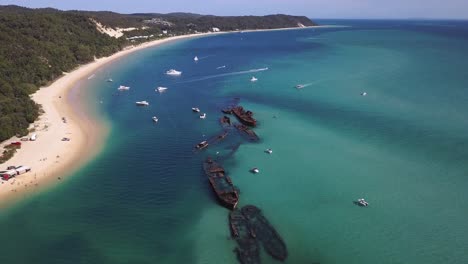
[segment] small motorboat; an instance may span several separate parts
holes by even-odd
[[[250,80],[251,82],[255,82],[259,80],[257,78],[253,76]]]
[[[370,204],[363,198],[361,198],[356,201],[355,202],[356,204],[363,207],[366,207]]]
[[[258,168],[254,167],[256,168],[253,168],[249,171],[255,174],[259,173],[260,172]]]
[[[192,110],[194,112],[199,113],[200,111],[201,110],[197,107],[193,107]]]
[[[194,147],[199,150],[206,148],[208,146],[208,142],[207,141],[203,141],[199,143]]]
[[[121,85],[117,88],[119,91],[126,91],[130,89],[130,87]]]
[[[300,89],[304,88],[306,86],[302,84],[299,84],[295,86],[295,88]]]
[[[206,117],[206,113],[204,113],[198,117],[201,119],[205,119]]]
[[[158,122],[158,118],[155,116],[153,116],[152,119],[154,122]]]
[[[224,66],[220,66],[215,69],[221,69],[226,68],[226,65],[222,65]]]
[[[165,74],[169,75],[178,76],[182,74],[182,72],[180,71],[178,71],[174,69],[171,69],[165,72],[167,73]]]
[[[366,96],[368,94],[366,92],[362,92],[361,95],[362,96]]]
[[[268,148],[270,149],[266,149],[265,152],[265,153],[272,154],[272,149]]]
[[[198,61],[199,60],[197,56],[195,56],[194,59],[194,61]]]
[[[150,104],[146,101],[137,101],[136,104],[138,106],[147,106]]]
[[[157,87],[156,90],[157,92],[161,93],[167,90],[169,88],[165,87]]]
[[[113,82],[113,79],[110,78],[106,81],[109,82]]]

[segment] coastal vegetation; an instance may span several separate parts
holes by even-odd
[[[27,134],[27,129],[30,123],[34,122],[39,116],[39,106],[29,97],[40,87],[46,85],[66,72],[70,71],[78,66],[92,61],[97,58],[111,55],[127,46],[146,41],[177,35],[202,32],[256,29],[267,29],[316,25],[311,20],[305,17],[300,17],[284,15],[223,17],[185,13],[157,14],[121,14],[110,12],[62,11],[50,8],[42,9],[32,9],[15,6],[0,6],[0,142],[5,140],[15,135],[21,136]],[[120,35],[110,34],[109,31],[119,32]]]

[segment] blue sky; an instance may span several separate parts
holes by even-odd
[[[47,0],[0,0],[0,5],[13,4],[30,7],[52,7],[64,10],[76,9],[83,10],[108,10],[123,13],[146,12],[157,12],[161,13],[176,12],[188,12],[219,15],[260,15],[281,13],[297,15],[305,15],[312,18],[439,18],[468,19],[468,0],[346,0],[202,0],[167,0],[163,1],[159,0]]]

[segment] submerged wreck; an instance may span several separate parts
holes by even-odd
[[[255,264],[260,263],[260,246],[255,234],[251,228],[246,217],[242,214],[241,210],[232,210],[229,215],[229,223],[230,227],[231,235],[237,242],[237,246],[234,251],[235,251],[238,259],[241,264]]]
[[[251,229],[255,234],[257,239],[262,243],[263,247],[268,254],[274,258],[280,261],[284,261],[288,255],[286,246],[280,235],[279,235],[275,229],[262,214],[260,209],[255,206],[251,205],[246,205],[241,210],[242,214],[248,221],[249,225]]]
[[[227,116],[222,116],[224,117],[220,118],[220,121],[221,125],[225,126],[229,126],[231,125],[231,121],[229,117]]]
[[[257,122],[253,117],[253,112],[247,110],[247,111],[241,106],[237,106],[231,109],[231,110],[234,115],[238,118],[241,123],[248,126],[255,127]]]
[[[239,196],[238,192],[234,186],[230,177],[225,174],[224,168],[210,158],[207,158],[203,165],[204,169],[209,181],[212,188],[221,204],[231,210],[235,209],[239,200]]]
[[[258,141],[259,139],[258,135],[250,128],[245,125],[236,123],[234,126],[237,130],[246,136],[251,141]]]

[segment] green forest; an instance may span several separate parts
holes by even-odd
[[[311,20],[305,17],[298,17],[285,15],[229,17],[209,16],[185,13],[159,14],[119,14],[111,12],[65,11],[48,8],[44,9],[32,9],[15,6],[0,6],[0,142],[5,140],[15,135],[21,136],[27,134],[28,125],[37,119],[40,107],[29,96],[40,87],[46,85],[66,72],[72,70],[81,64],[87,63],[97,58],[110,55],[131,44],[127,37],[142,35],[155,35],[150,39],[160,37],[160,33],[164,30],[170,31],[172,35],[178,35],[196,32],[206,32],[216,27],[223,31],[230,30],[263,29],[290,27],[297,27],[299,22],[307,27],[315,25]],[[107,27],[119,28],[134,27],[139,29],[127,32],[120,38],[114,38],[99,32],[93,20],[98,21]]]

